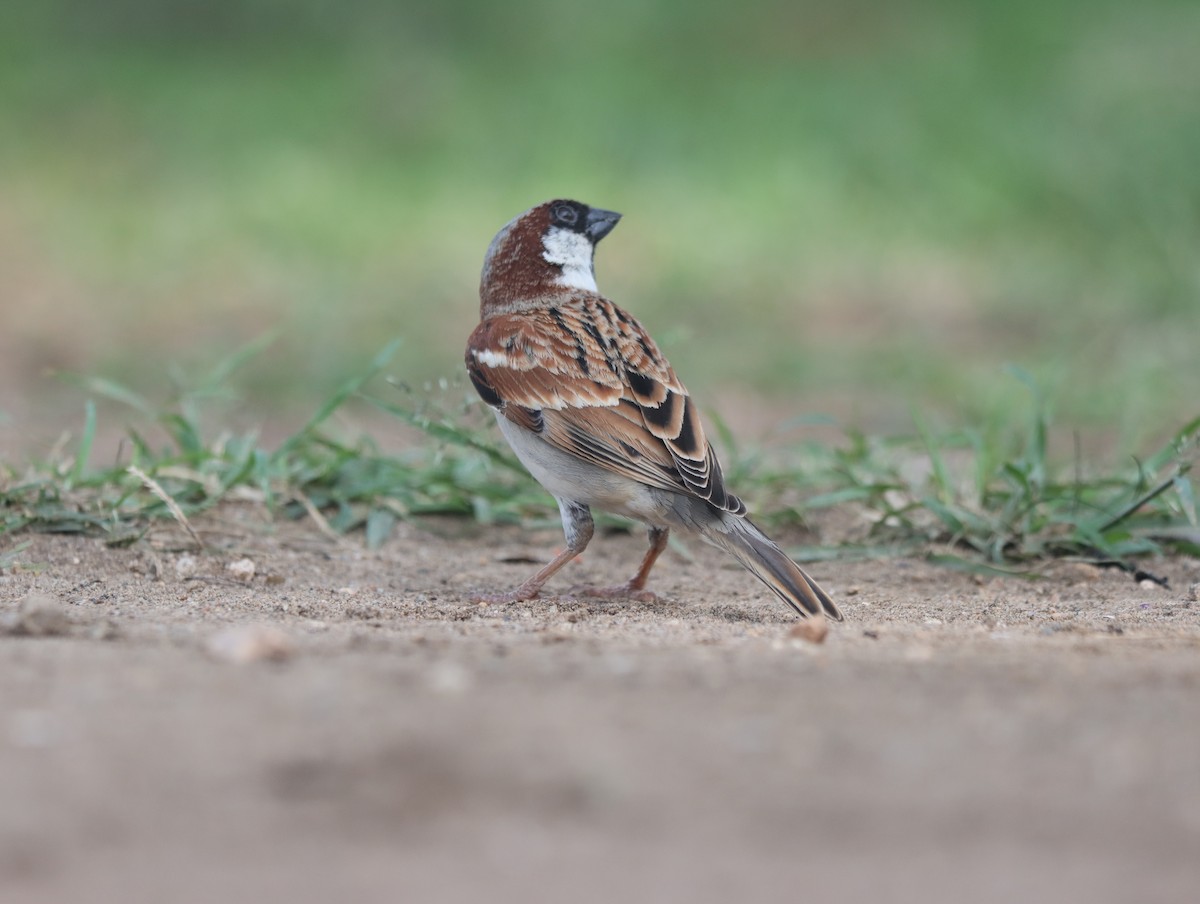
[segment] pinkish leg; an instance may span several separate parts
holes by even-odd
[[[649,532],[650,545],[635,575],[628,581],[622,584],[606,587],[584,587],[572,588],[572,593],[585,596],[604,598],[634,599],[643,602],[661,602],[661,597],[645,588],[651,569],[658,558],[665,549],[668,541],[669,532],[666,528],[650,527]]]

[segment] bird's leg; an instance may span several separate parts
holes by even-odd
[[[623,584],[599,588],[589,587],[573,588],[571,592],[586,596],[605,598],[630,598],[645,602],[659,602],[661,598],[652,592],[645,589],[649,574],[655,562],[668,545],[669,529],[651,526],[648,533],[650,545],[635,575],[628,581]]]
[[[566,500],[558,499],[567,547],[545,566],[512,591],[498,594],[473,596],[471,601],[500,604],[531,600],[537,598],[544,583],[565,565],[584,551],[593,536],[594,526],[589,508],[585,505]]]

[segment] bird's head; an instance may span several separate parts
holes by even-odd
[[[594,270],[595,245],[614,228],[622,215],[570,200],[552,200],[533,208],[518,216],[498,232],[488,249],[482,270],[480,292],[482,314],[502,313],[563,292],[597,292]]]

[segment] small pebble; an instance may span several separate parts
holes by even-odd
[[[174,569],[177,577],[183,579],[195,574],[198,568],[198,563],[196,558],[191,555],[185,554],[180,556],[175,560]]]
[[[230,563],[226,566],[226,570],[235,578],[244,582],[250,582],[255,575],[256,571],[255,563],[250,558],[243,558]]]

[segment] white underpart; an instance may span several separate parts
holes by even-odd
[[[544,252],[543,257],[550,263],[562,267],[562,275],[557,279],[557,283],[566,287],[594,292],[598,291],[593,269],[593,244],[587,236],[561,227],[551,227],[543,237]]]
[[[664,517],[665,512],[657,491],[630,478],[586,461],[553,446],[532,432],[511,422],[497,411],[496,417],[502,433],[521,462],[540,484],[556,498],[574,501],[632,518],[647,524],[669,527],[679,526]]]

